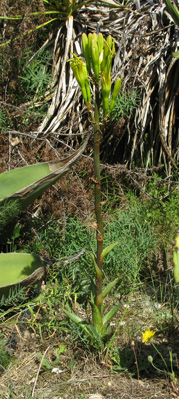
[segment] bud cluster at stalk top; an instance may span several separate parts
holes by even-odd
[[[84,33],[82,35],[82,45],[83,53],[86,63],[84,63],[80,57],[73,56],[75,57],[69,61],[75,76],[82,90],[82,94],[86,105],[90,110],[91,102],[91,98],[90,81],[94,83],[99,90],[101,88],[103,108],[103,113],[104,117],[108,116],[113,109],[115,104],[116,99],[119,93],[121,85],[121,79],[119,78],[116,80],[111,98],[110,99],[111,87],[111,79],[112,61],[115,54],[115,39],[109,35],[106,40],[105,40],[101,32],[97,35],[96,33],[89,33],[88,36]]]

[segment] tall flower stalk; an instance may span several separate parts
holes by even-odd
[[[93,261],[96,273],[96,281],[92,290],[90,302],[92,310],[92,325],[83,322],[85,321],[67,310],[66,313],[72,320],[81,325],[91,338],[97,331],[102,347],[104,340],[109,334],[110,327],[109,324],[111,319],[118,309],[118,306],[114,306],[104,317],[103,312],[103,300],[118,281],[118,277],[103,288],[102,284],[103,272],[103,262],[104,256],[108,254],[119,242],[113,243],[103,249],[103,235],[104,237],[101,195],[101,182],[100,159],[100,144],[106,120],[114,107],[116,99],[119,93],[121,85],[121,79],[117,78],[111,95],[111,76],[112,62],[115,52],[115,40],[109,35],[106,41],[102,34],[89,33],[88,37],[84,32],[82,35],[82,45],[85,62],[81,57],[76,57],[73,53],[73,58],[68,61],[81,88],[83,98],[88,110],[90,119],[94,129],[94,172],[95,194],[96,235],[97,241],[97,252],[95,257],[93,253],[90,254]],[[94,99],[92,98],[91,89],[91,84],[95,89]]]

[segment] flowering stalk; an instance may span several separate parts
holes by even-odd
[[[91,33],[87,36],[84,32],[82,35],[82,45],[85,61],[80,58],[75,56],[68,61],[81,88],[83,97],[89,113],[94,129],[94,171],[95,193],[95,213],[97,225],[96,231],[97,245],[97,252],[95,257],[93,253],[90,253],[96,272],[96,283],[94,292],[91,292],[92,323],[102,339],[110,334],[110,328],[109,323],[111,319],[118,310],[118,305],[115,306],[103,317],[103,300],[117,282],[118,277],[104,288],[102,286],[103,259],[119,242],[113,243],[103,249],[103,219],[102,214],[101,191],[100,156],[100,144],[106,119],[112,110],[120,90],[121,82],[120,78],[117,79],[111,99],[110,95],[111,91],[111,78],[112,60],[115,53],[115,46],[114,39],[110,36],[105,40],[102,34]],[[81,325],[85,332],[88,332],[91,338],[91,326],[87,326],[82,319],[70,312],[66,311],[66,313],[72,320]],[[95,93],[94,104],[91,103],[90,82],[95,86]],[[102,104],[103,120],[100,120],[101,108]]]

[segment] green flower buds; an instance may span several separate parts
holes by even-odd
[[[104,72],[110,72],[111,74],[112,64],[112,60],[114,56],[115,52],[115,40],[109,35],[107,39],[108,40],[104,40],[103,60],[101,64],[101,71]]]
[[[115,83],[112,95],[110,107],[110,111],[108,112],[112,112],[113,109],[115,105],[116,99],[119,93],[121,86],[121,79],[119,78],[117,78],[115,82]]]
[[[105,41],[103,36],[101,32],[97,35],[96,33],[89,33],[88,36],[84,33],[82,35],[82,44],[83,54],[86,62],[83,62],[81,57],[78,57],[73,54],[74,58],[69,61],[70,65],[79,84],[80,85],[85,103],[89,109],[91,105],[91,92],[89,79],[99,89],[101,85],[102,96],[101,97],[103,105],[103,116],[106,118],[113,109],[115,104],[116,99],[119,93],[121,85],[121,79],[117,77],[114,87],[110,104],[111,82],[111,78],[112,62],[115,52],[115,41],[110,34]]]
[[[107,116],[109,108],[109,97],[111,89],[111,74],[107,72],[106,72],[102,74],[102,90],[103,106],[103,110],[104,116]]]
[[[99,33],[98,36],[97,41],[98,41],[99,57],[99,64],[101,64],[103,58],[103,54],[104,40],[102,33]]]
[[[94,74],[98,82],[99,78],[99,74],[100,70],[99,63],[99,51],[98,46],[97,35],[95,34],[93,34],[93,36],[91,44],[91,55],[92,63]]]
[[[89,48],[89,43],[87,35],[84,32],[82,35],[82,42],[83,54],[86,61],[87,69],[90,74],[91,71],[91,58]]]
[[[75,76],[75,77],[81,88],[82,94],[86,105],[89,106],[91,102],[91,93],[90,88],[88,75],[86,63],[81,60],[81,57],[76,57],[74,54],[74,58],[69,60],[70,64],[71,67]]]

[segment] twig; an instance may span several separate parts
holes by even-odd
[[[34,397],[34,394],[38,378],[42,364],[46,354],[48,351],[50,347],[49,345],[48,347],[45,351],[43,355],[38,369],[34,383],[33,389],[32,392],[32,397]]]

